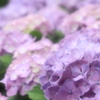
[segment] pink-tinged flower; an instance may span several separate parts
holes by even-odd
[[[68,10],[72,12],[80,8],[90,4],[95,4],[93,5],[98,4],[100,4],[100,1],[98,0],[93,1],[95,0],[73,0],[75,1],[71,0],[70,1],[66,0],[61,0],[61,4],[67,8]]]
[[[8,31],[10,32],[19,30],[20,31],[25,33],[29,33],[33,30],[37,29],[41,31],[43,34],[45,32],[46,35],[46,30],[48,29],[49,25],[47,20],[45,19],[47,18],[45,18],[41,15],[37,13],[38,14],[33,14],[31,13],[25,16],[23,16],[21,17],[10,21],[6,24],[5,25],[3,28],[3,30]]]
[[[1,48],[0,52],[2,55],[2,52],[11,53],[13,53],[19,46],[28,42],[33,41],[32,37],[30,35],[19,32],[11,32],[1,31],[0,34],[1,38],[0,39],[0,46],[1,46],[0,50]]]
[[[43,58],[42,58],[38,55],[23,55],[14,60],[13,61],[9,66],[7,70],[4,78],[1,82],[4,83],[7,91],[7,95],[10,96],[16,95],[18,91],[22,94],[20,95],[25,95],[25,91],[31,90],[33,87],[35,85],[39,83],[39,77],[38,77],[40,73],[41,69],[41,65],[42,66],[44,62]]]
[[[44,58],[48,58],[50,54],[58,49],[59,45],[57,44],[53,44],[50,40],[46,38],[42,38],[42,39],[36,42],[30,41],[31,42],[26,42],[26,43],[21,45],[15,50],[14,54],[14,58],[15,58],[23,54],[28,53],[33,54],[37,54],[41,56],[42,58],[42,54]]]
[[[20,0],[22,1],[18,0],[9,0],[9,1],[8,5],[4,6],[6,7],[0,8],[0,20],[1,24],[0,22],[0,28],[2,28],[5,24],[14,19],[16,19],[20,17],[25,16],[30,13],[35,13],[42,8],[45,7],[45,0]]]
[[[4,96],[0,93],[0,100],[8,100],[8,97]]]
[[[89,30],[84,28],[83,30],[77,31],[73,34],[70,34],[65,37],[60,43],[59,45],[58,51],[54,52],[45,63],[42,69],[41,75],[40,78],[40,82],[42,86],[41,88],[43,89],[45,96],[47,99],[48,100],[96,100],[95,98],[97,94],[100,90],[100,77],[99,79],[100,73],[100,34],[100,30],[95,30],[93,29]],[[99,100],[98,98],[97,100]]]
[[[99,5],[95,5],[91,4],[89,5],[88,5],[84,7],[83,7],[80,9],[76,11],[68,16],[64,18],[61,24],[59,24],[57,29],[61,31],[66,35],[67,34],[72,33],[85,27],[90,28],[88,29],[94,28],[95,29],[99,29],[100,27],[99,28],[100,22],[98,19],[100,18],[99,14],[100,12],[100,6]]]

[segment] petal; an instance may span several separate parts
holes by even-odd
[[[13,86],[7,90],[7,96],[13,96],[17,94],[18,88],[17,86]]]

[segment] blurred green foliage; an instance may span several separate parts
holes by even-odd
[[[9,0],[0,0],[0,7],[2,7],[6,6],[9,2]]]
[[[41,32],[37,30],[34,30],[30,32],[30,34],[32,37],[36,37],[36,41],[40,40],[42,37],[42,33]]]
[[[63,37],[64,39],[64,36],[62,32],[58,31],[54,31],[53,33],[49,33],[47,36],[47,38],[48,38],[54,43],[58,43]]]
[[[10,54],[5,54],[7,55],[0,56],[0,79],[2,79],[3,78],[7,68],[12,61],[12,55]]]
[[[8,100],[32,100],[27,96],[29,95],[22,96],[19,94],[16,95],[11,97],[10,96]]]
[[[10,54],[5,54],[7,55],[0,56],[0,80],[2,80],[6,72],[6,70],[11,62],[12,62],[12,55]],[[4,84],[0,83],[0,91],[4,96],[6,93],[6,92]]]

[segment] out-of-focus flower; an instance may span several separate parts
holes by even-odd
[[[100,72],[100,30],[96,30],[92,29],[90,30],[84,29],[79,31],[78,31],[73,34],[67,36],[60,42],[60,46],[58,50],[49,58],[48,59],[45,63],[41,73],[40,80],[41,85],[47,99],[48,100],[99,100],[99,98],[96,93],[100,91],[100,80],[99,76]]]
[[[57,44],[53,44],[49,39],[43,38],[42,40],[35,42],[26,42],[26,44],[23,44],[18,47],[14,53],[14,56],[15,60],[13,60],[13,61],[8,68],[6,73],[5,76],[5,78],[0,82],[4,83],[7,91],[7,95],[10,96],[14,95],[19,91],[21,95],[24,95],[25,93],[25,91],[31,90],[35,84],[39,83],[39,75],[42,67],[47,58],[51,55],[50,54],[58,49],[58,45]]]
[[[68,10],[72,12],[75,11],[75,10],[90,4],[95,4],[93,5],[97,4],[100,4],[100,1],[98,0],[69,0],[71,1],[65,0],[61,0],[61,5],[65,6]]]
[[[0,92],[0,100],[8,100],[8,97],[3,96]]]
[[[37,29],[41,29],[39,30],[43,32],[43,33],[47,33],[45,31],[48,29],[49,25],[47,21],[44,17],[39,14],[31,14],[33,13],[29,14],[26,16],[18,18],[7,23],[3,28],[3,30],[13,32],[11,31],[16,31],[17,30],[21,31],[25,33],[29,33],[33,30]]]
[[[8,5],[4,6],[6,7],[0,8],[0,26],[1,28],[7,23],[13,19],[14,19],[27,15],[29,13],[36,13],[37,11],[38,10],[43,7],[45,6],[45,0],[20,0],[22,1],[18,0],[9,0],[9,1]]]
[[[59,45],[58,44],[54,44],[48,39],[43,37],[42,39],[36,42],[26,42],[26,43],[21,45],[15,50],[14,54],[14,58],[15,58],[21,55],[26,53],[31,54],[36,54],[41,55],[42,58],[42,54],[44,58],[47,58],[50,54],[58,49]]]
[[[20,30],[21,31],[26,33],[30,33],[31,31],[36,29],[42,32],[44,34],[42,35],[47,35],[47,33],[53,31],[54,29],[55,31],[57,27],[67,15],[68,14],[64,12],[61,8],[57,7],[51,7],[53,8],[49,7],[46,7],[42,9],[36,14],[32,14],[32,13],[27,15],[27,16],[19,18],[16,19],[9,22],[4,26],[3,30],[10,31]],[[51,17],[52,15],[52,19]]]
[[[71,33],[75,31],[79,30],[85,27],[89,28],[89,29],[93,28],[98,29],[100,28],[100,20],[99,22],[100,14],[100,6],[96,4],[96,5],[95,5],[92,4],[88,5],[78,10],[65,18],[64,19],[60,25],[59,23],[58,30],[60,30],[65,34]]]
[[[64,12],[60,7],[55,7],[57,6],[53,7],[55,6],[51,7],[45,7],[44,9],[40,10],[39,15],[40,13],[43,17],[44,15],[44,18],[46,18],[50,26],[49,29],[50,27],[51,31],[56,29],[57,27],[68,14],[68,12]]]
[[[31,90],[35,84],[36,85],[38,82],[39,84],[38,78],[39,72],[40,74],[41,66],[43,62],[40,56],[38,55],[32,55],[34,56],[28,55],[23,55],[13,61],[8,68],[6,73],[5,76],[5,78],[0,82],[4,83],[7,91],[7,95],[10,96],[12,96],[18,93],[16,92],[18,91],[22,94],[20,95],[25,95],[25,91]]]
[[[1,31],[0,34],[0,43],[1,49],[0,47],[1,51],[0,49],[0,54],[2,54],[2,52],[12,53],[21,45],[28,42],[33,41],[32,37],[28,34],[26,34],[19,32],[11,32]]]

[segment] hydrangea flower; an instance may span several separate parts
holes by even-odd
[[[41,32],[46,34],[46,30],[48,29],[49,25],[46,19],[41,15],[37,13],[38,14],[33,14],[31,13],[27,15],[16,19],[9,22],[3,27],[3,30],[11,32],[14,31],[18,30],[25,33],[29,33],[33,30],[37,29],[41,31]]]
[[[7,23],[3,28],[3,30],[8,31],[10,32],[19,30],[20,31],[25,33],[29,33],[33,30],[37,29],[41,31],[43,33],[48,34],[46,32],[49,26],[49,24],[48,24],[46,19],[42,16],[39,14],[31,14],[33,13],[29,14],[26,16],[18,18]]]
[[[3,96],[0,92],[0,99],[3,100],[8,100],[8,97]]]
[[[0,8],[0,23],[1,21],[0,26],[1,28],[7,23],[13,19],[14,19],[27,15],[29,13],[36,13],[38,9],[39,9],[45,6],[45,0],[20,0],[22,1],[18,0],[9,0],[9,1],[8,5],[4,6],[6,7]]]
[[[14,60],[13,61],[9,66],[6,73],[4,78],[1,82],[5,84],[5,87],[7,91],[7,96],[11,96],[16,95],[18,91],[22,94],[20,95],[24,95],[26,94],[25,91],[31,90],[33,87],[34,86],[39,83],[38,76],[40,72],[41,68],[41,64],[42,65],[44,60],[38,55],[23,55]]]
[[[26,42],[26,44],[22,44],[22,45],[18,47],[14,53],[14,58],[15,58],[11,64],[9,66],[7,70],[4,78],[1,82],[4,83],[7,91],[7,95],[10,96],[17,94],[18,90],[19,91],[21,95],[25,95],[25,91],[31,90],[33,87],[34,86],[38,84],[39,82],[39,75],[42,67],[47,58],[51,55],[50,54],[58,49],[58,45],[57,44],[53,44],[49,39],[43,38],[42,40],[35,42]]]
[[[40,82],[42,86],[41,88],[43,89],[45,96],[47,99],[48,100],[99,100],[98,94],[99,96],[100,94],[100,77],[99,79],[100,73],[100,34],[100,30],[90,29],[92,30],[85,29],[83,29],[67,36],[60,42],[60,46],[58,50],[49,57],[46,61],[42,70],[40,78]]]
[[[98,0],[73,0],[75,1],[71,0],[69,1],[67,0],[62,0],[61,3],[61,5],[65,6],[70,12],[72,12],[84,6],[86,6],[90,4],[100,4],[100,1]]]
[[[100,14],[100,6],[99,5],[95,5],[91,4],[86,6],[81,8],[68,16],[63,19],[62,23],[58,25],[58,30],[61,30],[66,36],[66,34],[74,32],[83,28],[86,27],[90,29],[92,29],[90,28],[99,29],[100,27],[99,28],[100,23],[99,19],[100,17],[99,12]]]
[[[67,13],[63,11],[60,7],[55,7],[53,6],[51,10],[51,7],[46,7],[42,9],[38,12],[35,14],[33,14],[31,13],[23,17],[18,18],[9,22],[6,24],[5,25],[3,28],[3,30],[9,31],[13,31],[18,30],[26,33],[30,33],[31,31],[36,29],[42,32],[44,34],[42,35],[47,35],[47,33],[53,31],[54,29],[55,31],[57,27],[67,15]],[[52,18],[50,17],[52,14]]]
[[[17,48],[22,44],[32,41],[33,41],[32,37],[30,35],[19,32],[15,31],[17,32],[11,32],[1,31],[0,34],[1,38],[0,36],[0,43],[1,49],[0,47],[1,50],[0,51],[1,55],[3,52],[9,53],[13,53],[16,49]]]
[[[43,18],[46,18],[50,26],[49,28],[51,28],[51,30],[55,30],[57,27],[68,14],[67,10],[66,12],[61,9],[60,7],[54,6],[51,8],[51,5],[50,7],[46,7],[43,9],[41,9],[39,13],[41,13],[39,14],[45,17]],[[52,19],[51,17],[52,15]]]
[[[42,39],[36,42],[30,41],[31,42],[26,42],[26,43],[21,45],[15,50],[14,54],[14,58],[15,58],[21,55],[26,53],[31,54],[38,54],[42,56],[43,54],[45,59],[46,58],[50,55],[50,54],[58,49],[59,45],[57,44],[53,44],[52,41],[51,41],[48,39],[43,37]]]

